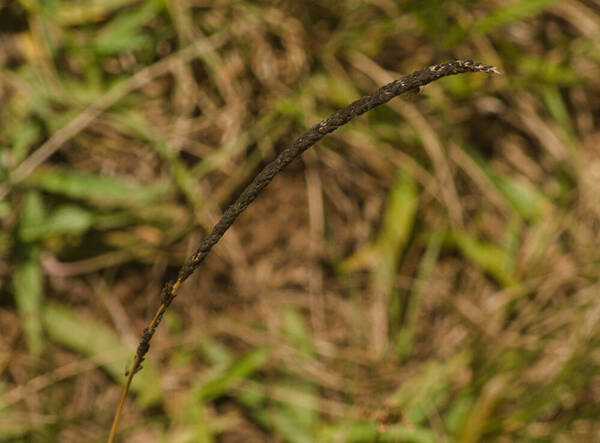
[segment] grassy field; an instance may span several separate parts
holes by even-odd
[[[339,108],[395,78],[436,63],[465,57],[496,66],[504,75],[469,74],[445,78],[406,98],[397,98],[324,138],[277,178],[239,219],[184,286],[164,317],[126,403],[118,434],[123,442],[587,442],[600,441],[600,4],[599,0],[449,0],[253,1],[159,0],[0,0],[0,442],[104,442],[140,335],[159,303],[159,293],[255,173],[304,131]]]

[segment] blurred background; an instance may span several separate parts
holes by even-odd
[[[154,337],[147,361],[136,377],[119,428],[120,441],[132,442],[455,442],[600,442],[600,49],[600,4],[599,0],[371,1],[43,0],[0,0],[0,441],[105,441],[140,334],[159,304],[159,292],[254,174],[305,130],[339,108],[395,78],[436,63],[464,57],[497,66],[504,76],[473,74],[445,78],[406,98],[397,98],[326,137],[280,175],[245,212],[180,291]]]

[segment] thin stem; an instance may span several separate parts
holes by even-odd
[[[176,279],[165,284],[161,292],[160,299],[161,303],[152,320],[144,330],[137,350],[135,359],[128,375],[114,419],[108,441],[110,443],[114,441],[116,431],[127,393],[134,375],[138,371],[150,346],[150,342],[166,310],[176,296],[178,288],[195,270],[236,219],[256,198],[278,173],[285,169],[288,165],[327,134],[332,132],[356,117],[382,104],[403,93],[419,88],[443,77],[464,73],[480,72],[500,74],[495,67],[478,63],[471,60],[459,60],[432,66],[405,76],[386,85],[369,95],[363,97],[336,112],[304,133],[287,148],[280,153],[275,160],[266,165],[247,187],[243,191],[233,204],[229,206],[208,236],[204,238],[197,250],[181,268]]]

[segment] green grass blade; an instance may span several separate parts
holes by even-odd
[[[416,184],[407,172],[400,170],[394,186],[389,192],[387,206],[384,215],[383,228],[378,237],[377,242],[378,249],[388,254],[395,256],[404,249],[411,233],[415,220],[417,209],[419,194]]]
[[[304,319],[302,316],[297,310],[290,306],[286,306],[282,311],[282,333],[288,340],[292,346],[304,355],[311,356],[314,352],[314,346],[313,341]]]
[[[444,362],[432,361],[422,365],[420,373],[405,381],[396,392],[391,395],[386,402],[386,406],[390,408],[400,408],[404,411],[404,415],[409,422],[416,426],[423,425],[431,414],[435,412],[448,397],[450,392],[452,378],[458,371],[466,369],[469,363],[469,355],[463,352]]]
[[[15,300],[19,314],[23,322],[23,327],[30,353],[35,356],[40,356],[43,348],[41,313],[42,303],[44,291],[39,249],[35,246],[26,246],[22,252],[25,257],[18,263],[13,275],[13,284]]]
[[[413,443],[435,443],[441,441],[438,435],[426,428],[415,426],[409,426],[401,424],[396,424],[390,426],[378,439],[377,441],[394,443],[392,442]]]
[[[258,348],[235,361],[233,364],[223,367],[217,367],[215,372],[210,376],[208,380],[203,380],[193,389],[195,398],[204,401],[208,401],[219,397],[225,394],[232,388],[256,371],[265,363],[269,355],[269,351],[265,348]]]
[[[119,179],[88,172],[83,172],[70,169],[60,170],[45,169],[36,171],[26,180],[26,184],[41,190],[76,199],[80,199],[104,205],[120,206],[145,205],[155,202],[165,197],[172,187],[166,182],[157,182],[147,186],[129,183]]]
[[[46,305],[43,311],[43,320],[45,333],[53,342],[72,350],[85,357],[100,358],[99,363],[103,369],[119,382],[125,382],[124,369],[129,367],[134,350],[128,346],[106,325],[88,315],[83,314],[63,305],[54,303]],[[141,407],[148,407],[159,404],[164,396],[158,371],[150,358],[143,363],[144,368],[134,379],[131,390],[138,395],[137,399]]]
[[[497,9],[491,13],[475,22],[472,27],[472,31],[476,33],[486,33],[503,26],[505,26],[513,22],[525,19],[542,13],[551,7],[557,0],[520,0],[507,3],[500,3],[506,5]]]
[[[76,235],[81,234],[88,230],[92,225],[94,218],[90,212],[80,207],[73,205],[63,205],[54,210],[46,217],[40,219],[34,223],[21,224],[19,231],[19,235],[22,241],[29,242],[42,239],[51,236],[66,234],[71,235]]]
[[[507,252],[506,250],[491,242],[479,239],[467,233],[458,231],[448,232],[446,239],[446,244],[454,246],[464,255],[467,260],[475,264],[491,275],[500,283],[507,287],[514,286],[517,281],[515,276],[510,271],[506,269],[506,264],[512,262],[511,258],[506,256]]]
[[[445,231],[435,231],[432,234],[417,273],[416,281],[411,292],[407,304],[404,324],[399,333],[397,346],[399,354],[402,359],[406,359],[410,354],[412,347],[420,309],[421,296],[427,287],[434,269],[437,262],[443,239],[445,235]]]
[[[108,23],[102,30],[95,40],[93,44],[95,51],[101,54],[111,54],[120,52],[137,50],[141,49],[150,42],[149,36],[144,35],[143,28],[149,20],[156,16],[158,2],[152,1],[146,3],[141,7],[135,8],[128,12],[122,13]]]
[[[551,200],[540,190],[531,184],[519,178],[506,175],[495,172],[483,157],[473,149],[466,149],[467,154],[489,179],[506,199],[518,214],[525,220],[536,220],[548,215],[553,206]]]

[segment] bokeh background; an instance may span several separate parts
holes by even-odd
[[[299,134],[334,111],[391,80],[432,64],[465,57],[497,66],[503,76],[476,74],[445,78],[406,98],[398,98],[332,133],[281,174],[235,224],[182,289],[157,332],[143,369],[136,377],[118,430],[121,442],[357,442],[380,441],[423,442],[600,442],[600,1],[592,0],[389,1],[0,0],[0,441],[105,441],[125,376],[142,330],[155,312],[161,284],[170,279],[246,183]]]

